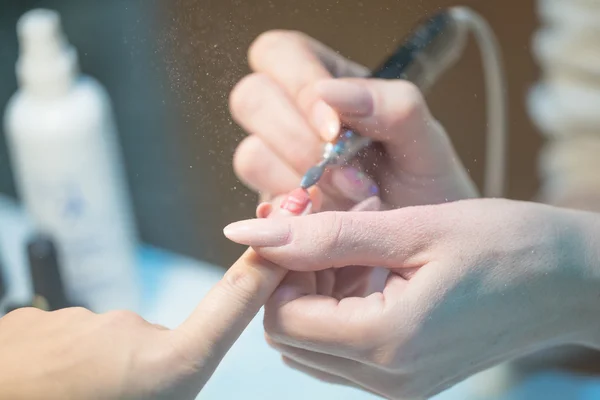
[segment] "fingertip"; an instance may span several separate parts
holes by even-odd
[[[324,196],[322,190],[316,186],[314,186],[308,189],[308,190],[310,198],[312,204],[312,208],[311,212],[318,212],[322,209]]]
[[[273,206],[269,203],[267,202],[263,202],[257,206],[256,213],[256,217],[260,219],[261,218],[268,218],[270,214],[271,214],[273,210]]]
[[[311,120],[314,127],[316,129],[323,140],[330,142],[336,139],[341,129],[341,123],[339,115],[332,107],[322,100],[318,100],[314,105],[311,114]]]

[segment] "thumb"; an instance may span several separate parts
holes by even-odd
[[[254,247],[258,254],[269,260],[290,270],[303,271],[313,271],[357,265],[392,268],[422,266],[428,261],[424,259],[423,251],[435,241],[443,232],[440,227],[442,217],[438,219],[435,205],[379,212],[326,212],[300,217],[281,219],[262,219],[237,222],[225,227],[224,234],[232,241]],[[435,225],[428,223],[435,220]]]
[[[177,348],[184,352],[186,359],[194,361],[204,383],[208,380],[224,356],[275,290],[284,277],[287,271],[260,257],[252,249],[248,249],[226,273],[223,278],[208,294],[197,307],[190,317],[173,332],[178,344]]]

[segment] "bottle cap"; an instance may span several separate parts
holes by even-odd
[[[60,15],[54,11],[42,9],[35,9],[24,14],[18,22],[17,29],[20,49],[20,53],[16,68],[19,82],[24,88],[37,94],[50,95],[68,90],[77,72],[78,64],[76,52],[66,39],[62,31]]]

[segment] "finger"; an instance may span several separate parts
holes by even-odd
[[[273,206],[269,203],[265,202],[258,205],[256,211],[256,217],[260,219],[261,218],[266,218],[270,215],[273,210]]]
[[[312,377],[322,382],[350,387],[371,393],[377,396],[381,396],[380,394],[361,386],[349,380],[327,372],[322,371],[317,368],[313,368],[285,356],[283,356],[282,359],[286,366]]]
[[[202,371],[202,378],[207,381],[222,358],[272,294],[284,277],[287,271],[261,258],[253,250],[249,249],[240,258],[227,272],[221,281],[214,287],[197,307],[190,317],[173,332],[177,344],[176,348],[185,354],[191,360],[198,363],[197,368]]]
[[[328,269],[324,270],[315,272],[316,278],[316,294],[326,296],[332,296],[333,294],[336,281],[336,271],[332,269]]]
[[[350,211],[358,212],[375,211],[380,211],[382,206],[382,204],[380,198],[376,196],[374,196],[366,199],[352,208]]]
[[[260,36],[251,47],[249,53],[250,65],[254,70],[268,75],[281,86],[309,120],[316,131],[327,141],[333,140],[340,130],[339,116],[325,103],[319,99],[311,84],[318,80],[334,77],[361,77],[369,75],[369,70],[363,66],[350,61],[316,40],[302,33],[286,31],[270,31]]]
[[[340,300],[324,296],[302,293],[302,289],[308,287],[310,283],[304,275],[308,273],[295,273],[298,279],[297,283],[287,283],[281,286],[265,306],[264,325],[266,333],[276,342],[292,346],[357,360],[367,360],[380,342],[382,330],[388,329],[387,323],[383,317],[387,312],[383,294],[377,293],[365,298],[347,298]],[[386,300],[391,303],[397,300],[393,296]]]
[[[410,300],[407,294],[408,282],[398,277],[388,279],[384,290],[364,298],[355,297],[338,300],[329,297],[314,295],[315,286],[310,273],[290,272],[281,285],[265,305],[264,327],[269,339],[276,343],[349,359],[376,366],[382,362],[392,362],[393,360],[383,360],[381,351],[393,333],[410,325],[415,313],[414,308],[410,308]],[[403,314],[402,322],[389,316],[393,311],[397,316],[399,311]]]
[[[265,143],[261,137],[253,135],[245,138],[238,146],[235,152],[233,162],[233,166],[237,176],[244,184],[254,191],[262,193],[268,193],[275,196],[287,193],[297,187],[301,179],[301,174],[297,172],[271,149]]]
[[[372,79],[331,79],[316,83],[316,91],[322,100],[339,112],[344,123],[362,134],[385,144],[387,149],[394,155],[393,159],[399,166],[408,167],[412,170],[431,170],[431,162],[439,163],[441,168],[456,162],[457,158],[448,137],[431,115],[421,92],[415,85],[407,81],[397,80],[392,81]]]
[[[232,91],[230,99],[230,108],[233,119],[248,132],[261,138],[265,145],[269,148],[282,160],[289,164],[290,168],[302,174],[319,160],[323,146],[321,141],[294,104],[280,87],[270,78],[263,74],[253,74],[240,81]]]
[[[254,71],[266,73],[284,87],[294,99],[304,87],[320,79],[332,77],[366,76],[370,73],[367,68],[345,58],[335,51],[303,33],[289,31],[276,30],[263,33],[258,37],[250,47],[248,56],[250,65]]]
[[[384,371],[380,370],[368,365],[362,364],[356,361],[300,349],[271,342],[269,345],[282,354],[283,358],[292,361],[291,365],[287,362],[285,363],[319,379],[322,377],[331,379],[333,383],[342,384],[362,389],[381,396],[381,392],[375,392],[374,387],[382,387],[382,382],[390,378],[389,374]]]
[[[340,385],[357,388],[361,388],[359,386],[348,380],[332,374],[318,370],[320,369],[309,367],[288,357],[284,356],[281,358],[286,365],[287,366],[311,377],[326,383]]]
[[[325,296],[331,296],[336,282],[334,270],[325,270],[316,272],[300,272],[290,271],[280,285],[280,287],[274,295],[278,303],[284,303],[292,300],[298,297],[297,292],[315,294]],[[293,290],[287,290],[293,285]]]
[[[361,265],[373,267],[400,268],[418,268],[429,262],[427,250],[442,242],[441,238],[450,230],[443,211],[447,205],[414,207],[382,212],[327,212],[301,217],[285,219],[240,221],[227,226],[224,231],[226,237],[235,242],[255,247],[257,252],[268,259],[291,270],[310,271],[344,267],[348,265]]]
[[[367,293],[370,287],[370,277],[375,269],[370,267],[358,266],[349,266],[336,270],[335,286],[333,292],[333,297],[340,299],[348,297],[365,297],[375,292],[374,291]]]

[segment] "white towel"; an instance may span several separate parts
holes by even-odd
[[[529,99],[529,111],[533,120],[548,140],[543,150],[539,163],[542,181],[541,200],[555,204],[572,205],[572,201],[581,201],[582,197],[600,198],[600,0],[538,0],[538,10],[542,24],[533,40],[533,48],[543,75],[541,80],[531,92]]]

